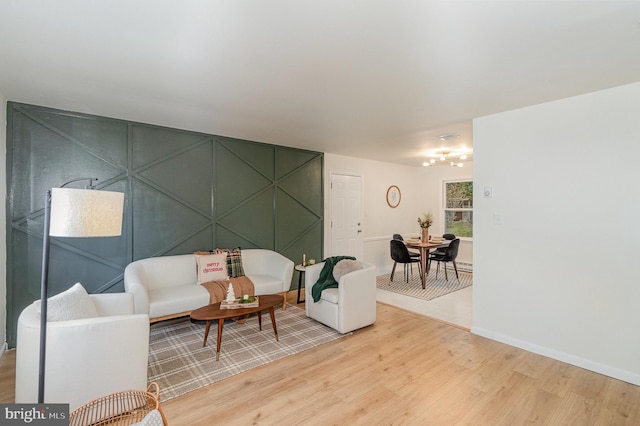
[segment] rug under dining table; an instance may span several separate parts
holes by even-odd
[[[468,272],[458,271],[459,275],[459,280],[456,279],[455,271],[452,269],[448,269],[448,282],[445,278],[445,276],[442,266],[436,280],[435,268],[433,265],[427,277],[425,288],[423,290],[417,267],[409,277],[409,283],[405,282],[402,264],[398,264],[394,276],[394,280],[390,282],[390,274],[381,275],[376,277],[377,288],[425,300],[431,300],[462,289],[472,285],[472,273]]]

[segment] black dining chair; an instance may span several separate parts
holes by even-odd
[[[408,250],[403,241],[397,240],[390,240],[390,249],[391,257],[394,262],[390,277],[390,281],[393,281],[393,279],[397,263],[402,263],[404,268],[404,277],[407,284],[409,280],[409,272],[407,268],[408,265],[412,266],[413,263],[417,263],[419,268],[420,273],[422,273],[420,266],[420,261],[419,257],[415,257],[411,256]]]
[[[454,234],[450,233],[445,233],[447,234],[443,234],[442,238],[450,241],[454,240],[456,237]],[[431,254],[444,254],[444,248],[442,247],[433,251]]]
[[[448,247],[441,248],[442,253],[435,251],[432,253],[430,253],[429,259],[429,265],[431,261],[438,261],[436,272],[436,280],[440,266],[440,262],[444,262],[445,279],[448,281],[446,263],[452,261],[458,282],[459,282],[459,277],[457,268],[456,259],[458,252],[460,240],[459,238],[454,238],[451,242]]]
[[[413,257],[420,257],[420,253],[412,250],[408,249],[409,255]],[[404,241],[404,240],[401,234],[393,234],[393,239],[395,240]]]

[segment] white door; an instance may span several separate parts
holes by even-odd
[[[340,256],[344,255],[353,256],[357,259],[362,260],[363,252],[362,197],[362,176],[331,174],[331,204],[330,208],[331,212],[331,256]]]

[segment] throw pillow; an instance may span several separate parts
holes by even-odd
[[[200,255],[196,255],[197,269],[197,283],[200,284],[213,281],[227,280],[228,276],[226,264],[226,253],[220,253],[222,254]]]
[[[98,312],[93,302],[84,288],[79,282],[65,291],[47,299],[47,321],[61,321],[74,320],[88,318],[99,317]],[[41,314],[41,300],[34,301],[36,311]]]
[[[362,263],[356,260],[345,259],[340,261],[334,266],[333,271],[334,280],[339,281],[342,276],[354,271],[358,270],[363,269]]]
[[[147,414],[140,422],[134,423],[133,422],[132,426],[138,425],[139,426],[163,426],[164,424],[162,417],[158,409],[154,409]]]
[[[224,252],[227,253],[227,267],[228,275],[234,278],[244,276],[245,274],[242,263],[241,250],[239,247],[232,249],[216,249],[215,252],[220,253]]]

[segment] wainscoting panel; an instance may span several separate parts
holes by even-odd
[[[98,177],[97,188],[125,193],[125,207],[122,236],[110,238],[52,238],[49,295],[64,291],[76,282],[81,282],[89,292],[123,292],[123,270],[131,261],[147,257],[186,253],[220,247],[265,248],[278,251],[299,264],[303,253],[318,258],[322,252],[323,197],[322,192],[322,153],[155,126],[9,102],[7,110],[7,317],[9,347],[15,347],[17,317],[25,306],[40,297],[43,216],[46,190],[60,185],[75,177]],[[86,183],[80,182],[68,187],[81,189]]]

